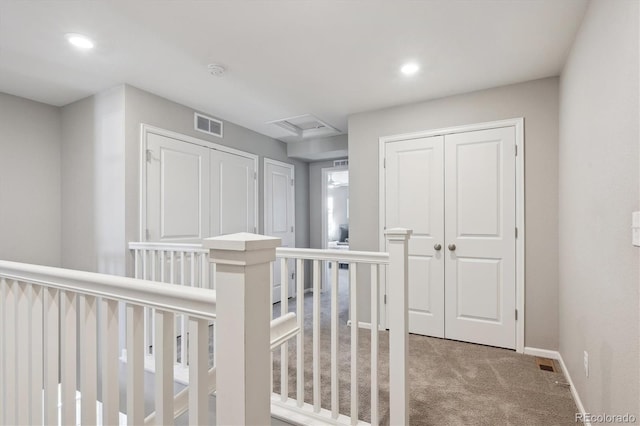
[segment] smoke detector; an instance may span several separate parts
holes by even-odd
[[[223,66],[218,64],[209,64],[207,67],[210,74],[219,77],[223,75],[227,69]]]

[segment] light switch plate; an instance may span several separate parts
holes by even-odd
[[[635,247],[636,246],[640,247],[640,211],[637,211],[632,213],[632,243]]]

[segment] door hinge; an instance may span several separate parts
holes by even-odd
[[[518,227],[515,227],[515,238],[518,238]]]
[[[257,180],[257,172],[254,172],[254,180]]]
[[[291,279],[295,279],[295,274],[293,271],[291,274]]]
[[[151,162],[152,158],[152,151],[149,149],[147,149],[146,152],[146,160],[147,162]]]
[[[295,227],[291,226],[291,232],[294,232],[294,228]]]
[[[384,294],[383,299],[383,303],[386,304],[387,304],[387,296],[388,295]]]
[[[294,186],[294,179],[291,179],[291,186]]]
[[[386,158],[384,158],[383,161],[383,168],[386,168]]]
[[[518,311],[516,308],[515,313],[515,319],[517,322],[518,318]]]
[[[519,155],[518,154],[518,147],[519,146],[515,145],[515,156]]]

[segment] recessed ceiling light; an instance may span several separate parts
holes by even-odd
[[[418,64],[411,62],[413,63],[408,63],[404,64],[401,68],[401,72],[406,75],[412,75],[418,72],[420,68]]]
[[[88,37],[81,34],[75,33],[66,33],[65,36],[70,44],[76,47],[83,49],[92,49],[94,46],[94,42]]]

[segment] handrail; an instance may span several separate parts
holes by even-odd
[[[0,261],[0,276],[7,279],[31,283],[98,297],[104,297],[110,299],[172,312],[185,314],[208,320],[216,320],[216,292],[208,289],[178,286],[145,280],[74,270],[6,261]]]
[[[210,251],[204,248],[203,249],[202,244],[171,243],[153,242],[129,242],[129,250],[154,250],[177,251],[188,252],[203,253],[207,253]]]
[[[389,253],[379,252],[358,251],[346,250],[316,249],[300,248],[290,248],[280,247],[276,249],[276,257],[283,257],[293,259],[322,260],[325,261],[339,261],[343,263],[385,264],[389,264]]]
[[[276,250],[276,257],[280,258],[285,257],[291,259],[319,260],[326,261],[339,261],[345,263],[384,264],[389,264],[389,253],[378,252],[326,249],[293,248],[283,247],[278,247]],[[166,243],[149,242],[129,242],[129,249],[134,250],[182,251],[187,252],[208,253],[208,250],[203,248],[201,244]]]

